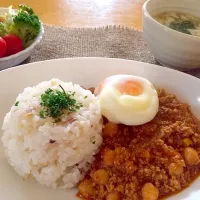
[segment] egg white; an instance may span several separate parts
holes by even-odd
[[[159,101],[157,92],[151,82],[144,78],[130,75],[117,75],[108,80],[103,86],[101,91],[98,95],[99,101],[101,108],[102,115],[106,117],[111,122],[119,124],[119,123],[127,125],[140,125],[148,122],[152,120],[156,115],[158,111],[159,105]],[[142,92],[139,96],[124,95],[115,87],[119,84],[125,81],[135,81],[139,83],[142,87]]]

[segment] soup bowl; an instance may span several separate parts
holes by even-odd
[[[144,39],[146,40],[148,47],[159,63],[165,66],[179,70],[185,71],[196,68],[200,68],[200,37],[194,36],[179,32],[157,22],[153,17],[155,15],[159,13],[173,11],[177,12],[181,12],[195,16],[200,17],[200,0],[175,0],[177,1],[171,0],[148,0],[143,7],[143,29]]]

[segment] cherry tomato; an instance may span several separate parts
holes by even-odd
[[[5,41],[7,45],[7,52],[6,54],[7,56],[15,54],[23,50],[24,49],[23,47],[23,43],[21,39],[15,35],[7,35],[2,38],[5,40]]]
[[[0,58],[1,58],[5,56],[7,51],[7,47],[6,43],[4,39],[0,37]]]

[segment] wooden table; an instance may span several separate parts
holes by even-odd
[[[44,23],[49,24],[66,26],[71,27],[96,27],[110,25],[117,25],[126,26],[134,28],[141,30],[142,26],[142,22],[141,18],[142,12],[142,6],[145,0],[0,0],[0,7],[6,7],[12,4],[15,8],[19,3],[27,4],[32,7],[39,16]]]

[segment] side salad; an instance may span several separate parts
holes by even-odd
[[[12,6],[9,7],[8,11],[9,12],[4,14],[0,14],[0,58],[3,57],[12,55],[17,53],[21,51],[31,45],[36,37],[37,37],[40,31],[41,27],[41,23],[38,17],[34,12],[33,9],[28,6],[24,4],[20,4],[16,10],[12,8]]]

